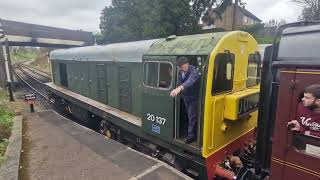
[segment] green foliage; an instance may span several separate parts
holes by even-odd
[[[302,8],[302,12],[299,18],[301,20],[305,20],[303,21],[310,20],[320,20],[320,1],[318,0],[292,0],[292,1],[297,3],[301,5],[303,9]]]
[[[0,165],[2,161],[3,161],[5,152],[6,152],[6,148],[9,143],[9,140],[7,139],[3,139],[5,140],[0,140]]]
[[[221,14],[231,2],[231,0],[112,0],[112,5],[105,7],[102,11],[100,18],[100,23],[101,35],[97,34],[96,37],[98,44],[105,43],[133,41],[145,39],[162,38],[171,35],[181,35],[201,33],[201,28],[198,24],[199,20],[206,14],[206,19],[210,21],[211,15],[209,12],[213,12],[216,14]]]
[[[0,165],[4,155],[5,154],[6,148],[9,142],[7,138],[9,138],[10,133],[12,125],[13,125],[13,120],[14,114],[8,111],[4,104],[5,99],[7,98],[6,95],[5,91],[1,90],[0,91]]]
[[[253,36],[257,41],[260,44],[269,44],[273,42],[273,37],[272,37],[269,35],[267,35],[264,33],[265,29],[265,25],[261,23],[261,24],[250,25],[242,28],[241,30],[247,32]]]
[[[243,27],[241,30],[249,33],[254,36],[255,36],[261,31],[264,29],[264,24],[260,23],[256,24]]]
[[[256,37],[255,39],[257,40],[258,44],[272,44],[273,40],[273,37],[267,36],[263,37]]]
[[[97,44],[103,44],[104,38],[104,36],[100,33],[95,33],[94,36]]]
[[[164,37],[174,34],[179,35],[188,34],[201,31],[197,23],[198,19],[194,18],[189,4],[189,0],[113,0],[111,6],[105,7],[102,11],[100,19],[100,27],[103,37],[102,42],[106,43],[117,42],[131,41]]]
[[[27,52],[22,51],[18,51],[10,54],[12,62],[13,63],[22,61],[27,60],[33,60],[39,57],[40,55],[40,53],[35,51]]]
[[[223,13],[230,4],[232,4],[232,0],[192,0],[194,3],[192,7],[194,12],[198,12],[197,9],[197,7],[199,7],[202,14],[200,14],[200,17],[197,13],[197,17],[199,17],[200,18],[202,16],[202,21],[209,25],[210,25],[214,24],[215,20],[223,18],[222,17],[222,15]]]
[[[0,105],[2,105],[7,98],[7,92],[3,90],[0,90]]]
[[[11,127],[13,123],[12,118],[13,120],[14,115],[13,113],[8,111],[6,107],[4,105],[0,105],[0,125],[1,125],[7,128],[11,128]]]
[[[282,25],[287,24],[286,20],[282,19],[278,20],[274,19],[273,19],[269,20],[269,21],[265,23],[265,27],[277,27]]]

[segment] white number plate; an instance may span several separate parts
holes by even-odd
[[[146,115],[147,120],[154,122],[161,125],[165,125],[166,121],[166,119],[162,117],[158,116],[148,113]]]

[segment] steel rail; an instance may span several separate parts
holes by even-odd
[[[51,73],[44,71],[34,67],[30,66],[26,64],[21,63],[23,64],[20,65],[33,69],[34,69],[48,75],[51,75]]]
[[[46,82],[43,82],[38,79],[29,73],[24,70],[23,69],[21,66],[17,66],[19,67],[17,68],[29,77],[41,84],[44,84]]]
[[[21,79],[24,83],[32,89],[46,100],[50,102],[51,102],[49,98],[43,94],[31,85],[24,79],[15,71],[14,70],[15,75]],[[41,82],[42,86],[43,85],[45,84]],[[22,73],[24,73],[23,70]],[[38,80],[37,82],[39,82]]]
[[[47,76],[51,76],[52,75],[36,68],[22,64],[19,64],[21,65],[19,66],[27,69],[45,78],[50,79],[52,78]],[[45,73],[43,74],[40,74],[42,73]],[[45,76],[44,74],[46,74]],[[42,72],[40,73],[39,72],[40,72]]]

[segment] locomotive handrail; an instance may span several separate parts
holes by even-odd
[[[272,67],[276,68],[283,67],[294,67],[298,66],[304,68],[308,67],[315,68],[319,68],[320,66],[320,60],[318,61],[275,61],[272,63]]]
[[[293,138],[295,138],[304,142],[305,142],[306,145],[307,143],[310,144],[317,146],[319,146],[320,148],[320,137],[310,136],[312,135],[306,135],[299,133],[293,133]]]

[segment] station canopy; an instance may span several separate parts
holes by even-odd
[[[71,30],[59,28],[40,25],[26,23],[13,21],[9,20],[5,20],[0,18],[0,44],[7,41],[9,46],[30,46],[41,47],[64,48],[86,46],[90,46],[94,44],[94,37],[92,32],[90,32],[79,30]]]

